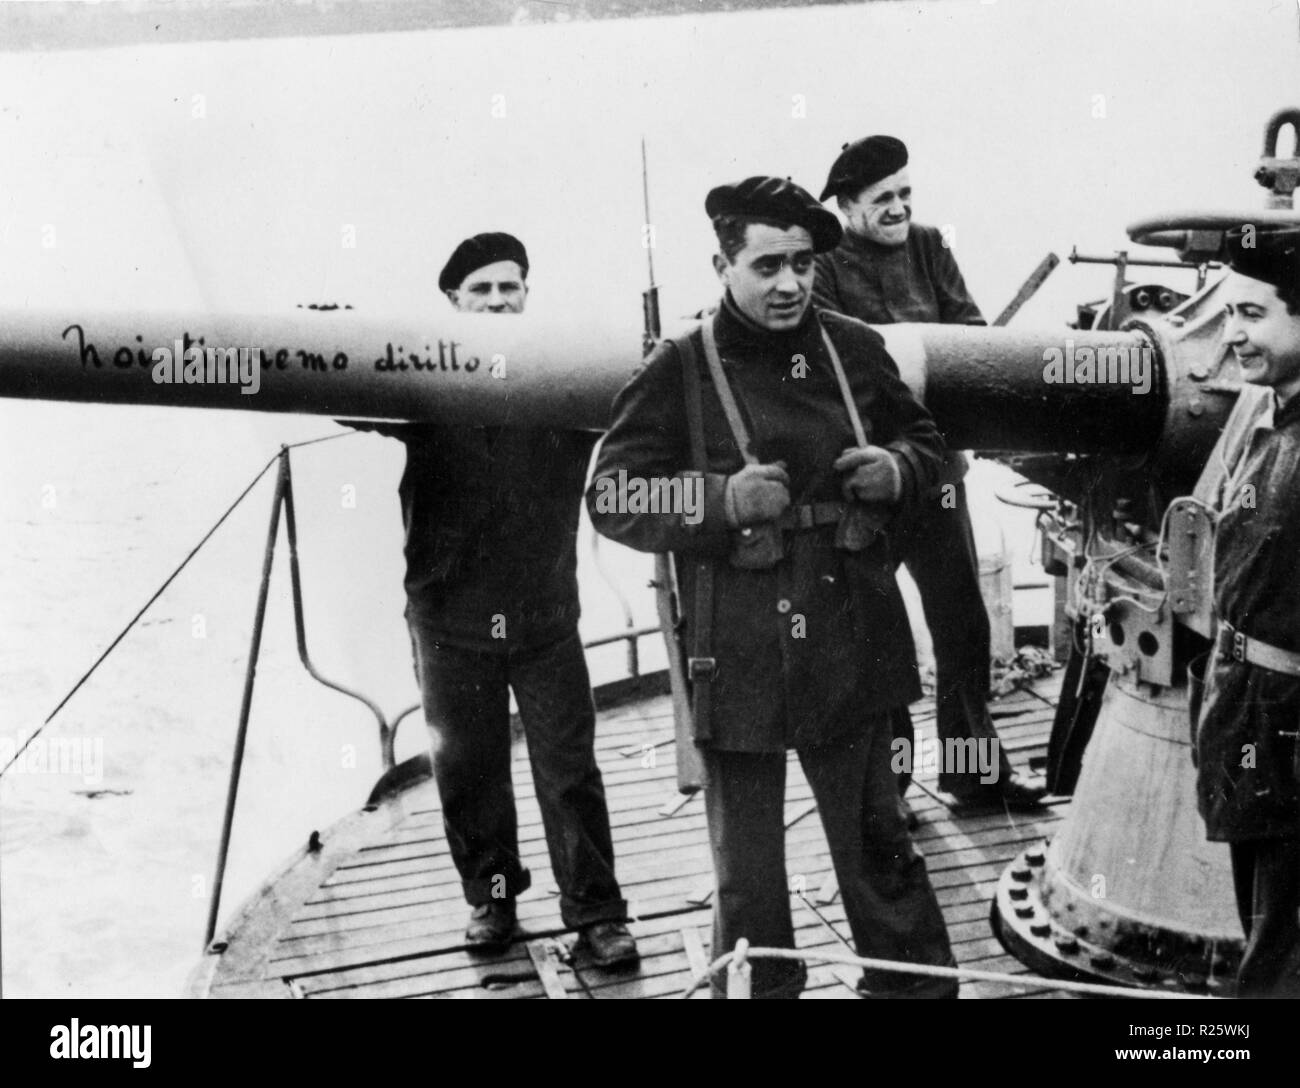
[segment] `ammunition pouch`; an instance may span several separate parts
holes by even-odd
[[[732,531],[731,565],[740,569],[770,569],[784,558],[786,550],[785,534],[812,530],[833,524],[837,526],[836,543],[838,547],[848,524],[851,541],[860,541],[860,545],[846,550],[861,550],[869,545],[884,523],[869,507],[859,506],[856,513],[853,506],[835,500],[790,506],[777,520]]]
[[[756,570],[769,569],[777,565],[785,555],[785,544],[783,534],[777,522],[768,522],[732,531],[730,561],[733,566],[739,569]]]
[[[837,524],[835,542],[836,548],[848,552],[860,552],[869,548],[883,531],[889,520],[887,515],[873,507],[857,502],[851,502],[845,505],[844,511]]]

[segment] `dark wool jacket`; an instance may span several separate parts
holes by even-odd
[[[613,422],[599,453],[587,505],[598,532],[641,551],[676,553],[683,615],[689,623],[695,612],[695,557],[710,556],[715,571],[713,646],[719,672],[712,686],[712,744],[720,750],[773,751],[816,745],[847,731],[865,728],[872,713],[908,703],[920,695],[909,625],[895,579],[886,533],[864,552],[850,553],[834,547],[835,525],[785,533],[786,556],[771,570],[739,569],[729,562],[731,533],[724,520],[725,479],[744,465],[705,365],[701,332],[691,332],[700,372],[706,453],[703,520],[691,526],[678,514],[602,511],[596,502],[600,477],[667,478],[693,468],[680,357],[672,341],[662,342],[614,401]],[[933,421],[904,385],[878,334],[855,320],[810,309],[799,327],[780,334],[761,329],[740,315],[729,298],[712,319],[722,360],[761,463],[786,462],[794,504],[841,500],[841,476],[832,469],[833,460],[857,441],[816,322],[822,320],[840,355],[871,442],[894,451],[903,481],[902,503],[913,503],[936,479],[943,449]]]
[[[1214,558],[1214,598],[1217,617],[1257,640],[1285,650],[1300,652],[1300,396],[1294,397],[1277,414],[1272,390],[1244,389],[1196,492],[1219,511]],[[1212,842],[1300,836],[1300,785],[1295,758],[1296,734],[1300,727],[1300,678],[1216,656],[1211,659],[1197,735],[1199,807]]]
[[[399,488],[404,525],[408,613],[433,629],[447,644],[503,653],[510,647],[545,645],[574,631],[579,615],[575,541],[587,469],[597,436],[589,433],[511,428],[413,424],[384,430],[407,446],[407,463]]]
[[[905,244],[894,247],[881,246],[847,230],[838,248],[815,257],[816,273],[814,299],[819,306],[841,312],[873,325],[904,322],[982,325],[986,323],[965,284],[954,257],[937,228],[912,223]]]

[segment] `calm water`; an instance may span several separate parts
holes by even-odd
[[[1300,99],[1296,7],[1268,1],[1046,4],[999,0],[840,7],[575,25],[3,56],[0,66],[0,306],[277,310],[305,301],[346,301],[372,312],[442,306],[432,287],[449,247],[472,231],[507,228],[526,239],[533,261],[531,306],[571,314],[576,330],[590,313],[623,315],[636,338],[644,274],[638,140],[646,135],[665,314],[693,312],[715,295],[701,197],[717,181],[758,172],[786,174],[817,188],[839,144],[870,131],[897,131],[912,147],[917,218],[953,226],[966,279],[986,312],[996,313],[1047,249],[1107,253],[1123,244],[1123,223],[1174,207],[1260,205],[1251,175],[1266,115]],[[22,773],[0,781],[5,993],[19,995],[164,995],[177,993],[199,950],[271,494],[266,479],[55,722],[50,732],[93,756],[81,775]],[[336,432],[328,419],[7,401],[0,416],[0,738],[32,730],[280,444]],[[296,454],[295,474],[311,648],[325,674],[367,690],[391,713],[415,701],[400,589],[399,446],[374,436],[355,436]],[[296,663],[284,562],[276,570],[225,902],[232,907],[309,834],[362,802],[379,769],[373,719],[341,697],[315,686]],[[1106,269],[1063,266],[1018,320],[1054,327],[1107,288]],[[617,606],[584,558],[584,629],[589,636],[623,622]],[[610,554],[642,621],[652,618],[643,557]],[[599,674],[621,666],[616,649],[592,660]],[[1011,522],[1012,543],[1023,553],[1022,522]],[[423,742],[412,726],[404,751]]]

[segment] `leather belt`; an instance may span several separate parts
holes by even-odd
[[[826,525],[837,524],[844,513],[845,503],[837,501],[824,501],[792,506],[785,511],[777,520],[777,526],[783,530],[807,530]]]
[[[1278,648],[1246,635],[1225,621],[1220,622],[1218,652],[1224,659],[1253,664],[1266,669],[1293,676],[1300,676],[1300,653]]]

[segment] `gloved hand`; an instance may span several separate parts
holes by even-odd
[[[784,461],[768,464],[749,464],[727,479],[725,490],[725,516],[728,527],[737,528],[774,521],[790,507],[789,480]]]
[[[902,485],[901,473],[893,454],[888,450],[877,446],[849,447],[834,463],[833,468],[837,471],[845,474],[842,483],[842,491],[846,501],[881,502],[895,502],[901,497]]]

